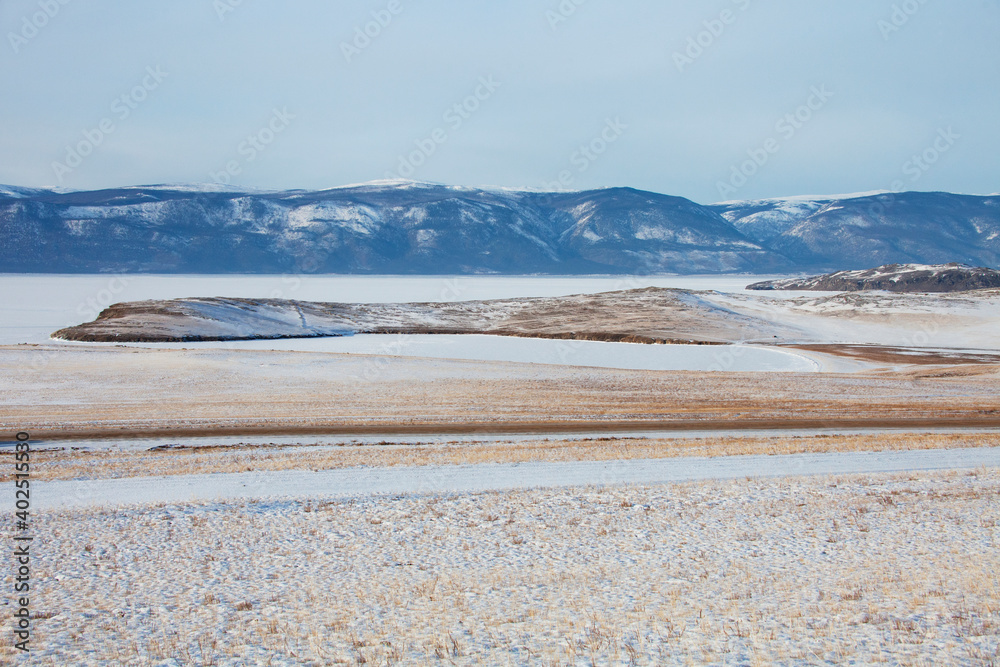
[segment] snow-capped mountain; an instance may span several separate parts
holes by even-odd
[[[751,271],[789,268],[788,261],[743,236],[719,215],[688,200],[623,188],[567,193],[553,193],[467,188],[391,181],[317,191],[246,192],[215,188],[162,186],[10,197],[0,196],[0,252],[22,271],[271,272],[396,273],[618,273]]]
[[[828,196],[812,197],[808,196],[773,199],[751,200],[723,202],[709,206],[747,236],[761,242],[766,242],[784,233],[825,206],[841,198],[855,198],[851,194],[842,197]]]
[[[953,262],[992,267],[1000,266],[1000,197],[959,195],[937,192],[870,193],[861,196],[798,198],[723,203],[710,206],[750,238],[804,266],[844,269],[858,269],[893,263],[939,264]]]
[[[74,192],[0,186],[0,253],[6,271],[41,272],[279,273],[292,272],[436,274],[471,273],[685,273],[770,272],[871,266],[880,263],[957,261],[995,267],[1000,259],[1000,199],[931,193],[803,198],[701,205],[686,199],[627,188],[555,193],[497,188],[472,188],[400,181],[382,181],[317,191],[269,191],[193,185],[145,186]]]

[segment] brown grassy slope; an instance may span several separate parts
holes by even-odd
[[[710,303],[691,292],[657,287],[604,293],[567,296],[433,303],[375,304],[325,303],[270,299],[199,298],[121,303],[106,308],[96,320],[57,331],[54,336],[61,339],[92,342],[228,340],[332,335],[338,332],[423,334],[434,333],[474,333],[656,343],[716,342],[797,337],[799,332],[763,318],[738,314]]]
[[[646,426],[693,425],[766,426],[795,422],[815,426],[900,421],[925,426],[936,420],[985,425],[1000,422],[1000,385],[995,365],[927,366],[901,373],[812,374],[663,372],[503,363],[244,350],[165,350],[47,346],[0,347],[0,376],[13,380],[0,387],[0,428],[50,437],[78,434],[134,435],[158,429],[184,433],[327,431],[449,430],[457,427],[501,431],[505,425],[514,430]]]

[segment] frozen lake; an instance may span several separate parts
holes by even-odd
[[[128,344],[143,347],[168,348],[214,348],[348,353],[381,355],[586,366],[638,370],[815,372],[820,370],[820,364],[803,355],[775,348],[746,345],[653,345],[630,343],[522,338],[484,335],[384,335],[363,334],[343,337],[239,341],[142,344]]]
[[[366,303],[430,301],[452,301],[539,296],[558,296],[638,288],[653,286],[742,293],[748,284],[781,276],[560,276],[426,276],[225,275],[46,275],[0,274],[0,344],[45,343],[54,330],[92,320],[105,307],[116,302],[189,297],[211,297],[280,298],[315,301]]]

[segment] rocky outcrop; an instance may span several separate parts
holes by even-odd
[[[752,284],[746,289],[759,290],[798,290],[843,292],[877,290],[895,292],[929,293],[936,292],[958,292],[982,289],[1000,288],[1000,271],[982,267],[976,268],[952,263],[943,265],[890,264],[867,270],[841,271],[818,276],[767,281]]]

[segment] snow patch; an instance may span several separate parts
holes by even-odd
[[[887,194],[893,194],[888,190],[874,190],[872,191],[833,195],[800,195],[781,197],[752,200],[732,200],[714,203],[710,206],[731,206],[735,205],[752,206],[762,206],[772,204],[779,204],[785,202],[824,202],[855,199],[882,195]]]

